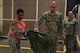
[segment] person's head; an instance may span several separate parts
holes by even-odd
[[[50,5],[50,10],[51,12],[55,12],[57,7],[57,5],[55,1],[52,1]]]
[[[70,11],[69,10],[68,15],[70,19],[74,18],[74,15],[72,11]]]
[[[18,9],[17,12],[18,19],[21,19],[19,20],[23,19],[24,15],[24,11],[22,9]]]

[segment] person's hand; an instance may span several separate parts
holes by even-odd
[[[34,28],[34,32],[39,32],[38,28]]]
[[[28,32],[30,30],[28,29],[23,32]]]
[[[62,39],[65,40],[66,38],[66,36],[64,35],[62,35]]]

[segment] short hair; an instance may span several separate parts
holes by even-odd
[[[55,1],[53,1],[52,0],[51,5],[57,5]]]
[[[73,13],[73,11],[69,11],[69,13]]]
[[[23,9],[18,9],[16,13],[19,14],[20,12],[24,13]]]

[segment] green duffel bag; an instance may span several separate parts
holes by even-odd
[[[48,53],[51,45],[49,44],[51,44],[51,40],[50,36],[47,35],[39,32],[35,32],[31,30],[30,29],[28,33],[27,34],[27,35],[30,40],[30,42],[32,46],[31,47],[35,53]]]

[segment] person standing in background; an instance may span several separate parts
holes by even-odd
[[[76,36],[78,32],[78,22],[76,18],[75,19],[74,15],[72,11],[69,11],[68,14],[68,19],[67,17],[65,21],[64,21],[63,34],[64,39],[65,37],[65,41],[66,49],[67,49],[66,53],[71,53],[71,50],[74,46],[74,42],[76,38]]]

